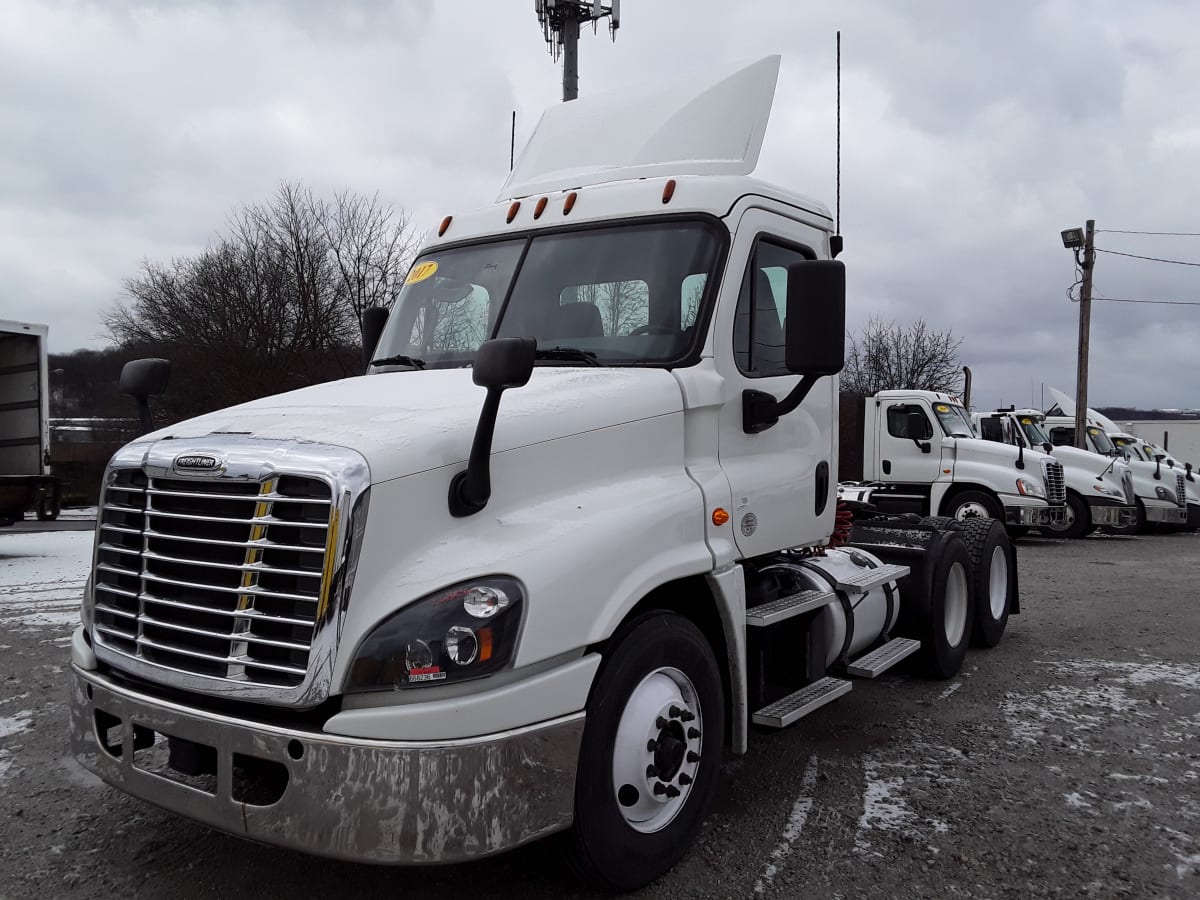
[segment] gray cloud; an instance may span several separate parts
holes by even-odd
[[[781,51],[785,61],[759,174],[834,205],[833,32],[843,30],[843,214],[854,326],[873,314],[904,320],[919,316],[963,335],[979,403],[1026,402],[1043,381],[1068,390],[1074,385],[1076,309],[1064,296],[1075,270],[1057,232],[1093,216],[1101,228],[1200,231],[1192,211],[1200,137],[1200,58],[1191,52],[1191,9],[1184,2],[1019,2],[1002,4],[849,2],[828,7],[761,1],[626,4],[617,43],[587,34],[581,46],[581,93],[676,77],[721,62]],[[403,204],[425,228],[448,212],[490,202],[507,169],[509,115],[517,109],[519,141],[529,134],[541,109],[558,99],[559,81],[528,4],[401,2],[134,2],[103,4],[7,0],[0,12],[0,316],[49,322],[54,351],[100,342],[99,318],[142,259],[194,253],[212,239],[233,206],[267,197],[281,178],[302,178],[319,191],[351,186]],[[1200,308],[1097,303],[1094,310],[1091,385],[1094,404],[1200,405]],[[1200,299],[1200,271],[1102,255],[1096,269],[1097,290],[1111,297]],[[1099,246],[1200,261],[1200,241],[1102,234]]]

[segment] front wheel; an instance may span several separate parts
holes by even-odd
[[[1064,512],[1064,516],[1061,524],[1056,526],[1048,525],[1042,527],[1043,531],[1056,537],[1072,539],[1080,538],[1089,533],[1091,524],[1090,511],[1086,502],[1076,494],[1068,492]]]
[[[1143,501],[1140,498],[1136,500],[1134,520],[1131,524],[1123,526],[1107,526],[1106,529],[1109,533],[1119,535],[1132,535],[1140,533],[1146,528],[1146,513]]]
[[[710,808],[717,790],[724,730],[724,715],[719,667],[707,639],[692,622],[674,613],[654,612],[631,622],[617,633],[591,691],[576,781],[575,819],[571,834],[573,861],[585,876],[617,890],[636,890],[665,873],[686,853]]]
[[[943,504],[943,511],[945,515],[955,519],[962,520],[973,518],[989,518],[1003,521],[1003,509],[995,497],[982,491],[967,490],[957,493]]]

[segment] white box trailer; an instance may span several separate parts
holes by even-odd
[[[28,509],[34,509],[41,520],[57,517],[60,501],[60,484],[52,475],[49,438],[49,397],[46,325],[0,320],[0,525],[21,518]]]

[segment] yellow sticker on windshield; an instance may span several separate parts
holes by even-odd
[[[946,413],[950,411],[949,407],[944,404],[937,404],[935,407],[936,411],[940,413]]]
[[[1029,417],[1025,417],[1021,419],[1022,424],[1027,425],[1028,425],[1032,424],[1032,420]]]
[[[435,261],[427,261],[417,264],[410,272],[405,281],[406,285],[416,284],[433,276],[438,271],[438,263]]]

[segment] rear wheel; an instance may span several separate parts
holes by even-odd
[[[993,647],[999,643],[1005,631],[1016,587],[1016,558],[1005,529],[995,520],[971,520],[960,523],[960,530],[972,561],[974,600],[974,624],[970,640],[974,646]]]
[[[36,514],[38,520],[43,521],[51,521],[57,519],[60,512],[60,505],[57,498],[42,498],[37,505]]]
[[[1072,492],[1068,492],[1064,512],[1064,516],[1061,524],[1056,526],[1052,525],[1042,526],[1042,530],[1057,537],[1073,539],[1082,537],[1090,531],[1091,527],[1090,511],[1086,502],[1079,496]]]
[[[928,668],[934,677],[942,679],[950,678],[960,670],[966,654],[973,625],[974,611],[971,563],[965,543],[958,540],[946,543],[944,551],[935,563],[931,581],[930,611],[923,642],[923,650]]]
[[[619,890],[634,890],[652,881],[670,869],[687,851],[711,805],[717,788],[724,729],[721,681],[717,662],[705,637],[693,623],[674,613],[657,612],[633,621],[619,632],[591,691],[576,781],[575,820],[571,834],[573,861],[585,876]]]
[[[960,520],[972,518],[987,518],[1003,520],[1003,508],[993,495],[980,491],[968,490],[959,492],[943,503],[943,511],[946,516]]]

